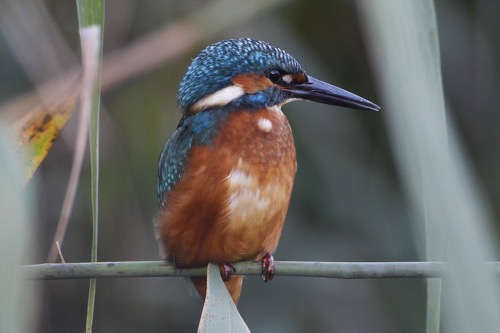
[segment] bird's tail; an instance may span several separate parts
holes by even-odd
[[[243,276],[239,275],[235,275],[230,278],[230,280],[225,282],[225,284],[236,306],[240,296],[243,280]],[[204,300],[206,296],[207,286],[207,281],[206,277],[192,277],[191,280],[197,291]]]

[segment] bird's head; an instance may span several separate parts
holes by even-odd
[[[284,51],[265,42],[247,38],[241,38],[221,41],[207,47],[193,60],[181,82],[178,95],[178,105],[185,115],[193,114],[210,108],[232,106],[236,108],[257,109],[278,105],[282,105],[292,100],[300,99],[364,110],[378,111],[380,108],[375,104],[347,91],[316,79],[306,74],[299,63],[290,55]]]

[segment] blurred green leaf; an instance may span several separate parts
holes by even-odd
[[[452,122],[446,119],[434,4],[432,0],[418,1],[404,0],[396,2],[386,1],[360,1],[366,21],[376,65],[379,72],[381,88],[385,98],[385,114],[399,168],[415,213],[415,231],[425,230],[425,258],[429,260],[439,260],[443,255],[448,264],[442,281],[444,292],[442,304],[444,316],[443,324],[453,332],[497,332],[500,325],[499,286],[493,274],[484,263],[497,253],[492,236],[489,210],[467,162]],[[427,329],[429,333],[439,332],[440,283],[433,281],[429,284]],[[424,239],[417,238],[418,243],[422,243]]]
[[[0,296],[0,332],[34,332],[36,325],[35,321],[38,303],[38,296],[34,291],[34,285],[23,279],[19,270],[19,265],[33,260],[34,241],[31,236],[37,234],[36,227],[33,223],[33,213],[34,202],[29,189],[23,189],[23,172],[14,154],[10,141],[4,132],[0,132]]]

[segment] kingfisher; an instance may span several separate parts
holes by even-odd
[[[306,73],[296,59],[283,50],[265,42],[248,38],[239,38],[220,41],[206,47],[192,61],[180,83],[177,100],[182,116],[176,129],[166,143],[159,158],[157,192],[159,210],[155,230],[167,261],[179,268],[202,267],[211,262],[218,264],[225,284],[235,304],[239,301],[243,280],[242,276],[232,275],[234,268],[232,264],[238,261],[260,261],[262,265],[262,279],[266,282],[272,279],[275,272],[273,254],[277,247],[287,212],[297,167],[295,146],[291,128],[281,108],[286,103],[297,100],[305,100],[362,110],[379,111],[379,106],[352,93],[314,78]],[[200,296],[206,297],[206,277],[192,277],[192,281]]]

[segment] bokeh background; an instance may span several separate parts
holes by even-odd
[[[156,170],[158,157],[164,143],[175,128],[180,117],[175,101],[178,84],[192,58],[206,45],[225,38],[248,36],[267,41],[293,54],[311,75],[354,92],[383,106],[372,67],[367,39],[355,1],[209,1],[107,0],[106,9],[100,153],[99,261],[158,260],[158,249],[153,233],[152,220],[156,214]],[[295,135],[299,167],[287,221],[275,258],[279,260],[334,261],[418,261],[423,246],[414,236],[409,209],[394,162],[382,112],[372,113],[297,101],[284,107]],[[346,280],[313,278],[279,277],[266,285],[256,277],[247,277],[238,309],[253,332],[423,332],[425,323],[425,285],[422,279]],[[473,169],[495,217],[500,213],[500,39],[500,2],[493,0],[438,0],[436,6],[440,37],[444,89],[450,118],[457,126]],[[79,65],[79,40],[75,1],[5,0],[0,6],[0,112],[11,119],[18,118],[41,100],[44,93],[42,86]],[[181,278],[98,279],[94,330],[98,332],[192,332],[196,330],[203,303]],[[38,196],[36,242],[37,262],[45,262],[59,216],[72,161],[76,122],[72,119],[37,174],[35,185]],[[40,332],[72,332],[84,329],[89,281],[62,281],[35,282],[40,294]],[[62,251],[67,262],[89,261],[91,239],[90,168],[85,165],[79,190]],[[142,63],[151,64],[126,77],[119,75]],[[122,57],[141,47],[149,47],[137,56]],[[38,100],[30,93],[38,89]]]

